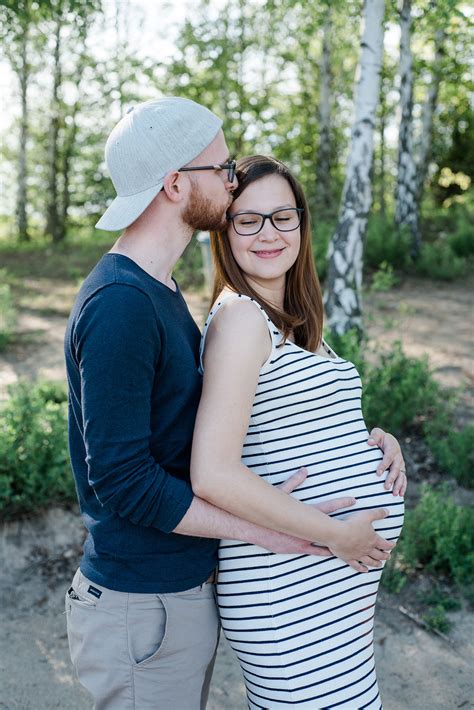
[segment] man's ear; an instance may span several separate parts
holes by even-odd
[[[163,185],[163,190],[170,201],[175,202],[180,202],[183,198],[184,194],[183,187],[183,178],[182,174],[178,171],[170,171],[165,177]]]

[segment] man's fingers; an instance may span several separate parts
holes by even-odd
[[[319,556],[327,557],[332,556],[332,552],[326,547],[320,546],[313,544],[310,543],[308,549],[308,554]]]
[[[307,468],[301,468],[291,475],[284,483],[279,486],[282,491],[286,493],[290,493],[296,489],[300,485],[301,485],[306,478],[308,474]]]
[[[316,504],[314,506],[323,513],[328,514],[335,512],[344,508],[350,507],[356,504],[356,499],[352,497],[346,496],[348,497],[343,497],[329,500],[322,503]]]

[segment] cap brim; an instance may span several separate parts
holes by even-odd
[[[164,183],[161,182],[146,190],[136,194],[128,196],[117,196],[94,227],[107,231],[118,231],[124,229],[129,226],[141,215],[161,189]]]

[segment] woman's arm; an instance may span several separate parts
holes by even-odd
[[[247,430],[260,369],[270,353],[270,344],[268,330],[260,312],[248,301],[230,301],[216,314],[207,334],[203,391],[195,426],[191,466],[191,481],[196,495],[241,518],[268,528],[327,546],[336,555],[345,560],[360,560],[365,557],[374,560],[386,559],[387,553],[394,546],[374,532],[371,522],[386,517],[387,511],[379,510],[354,513],[348,521],[338,521],[288,495],[267,483],[248,469],[241,461],[242,444]]]

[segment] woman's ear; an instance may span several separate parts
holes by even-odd
[[[183,199],[184,195],[183,175],[178,171],[170,171],[165,177],[163,185],[163,190],[170,201],[175,202],[179,202]]]

